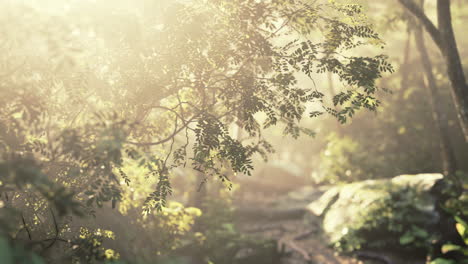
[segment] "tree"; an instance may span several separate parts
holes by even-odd
[[[451,0],[437,0],[437,10],[438,26],[436,27],[430,19],[426,15],[422,9],[412,0],[399,0],[400,3],[418,19],[429,34],[437,46],[444,57],[447,68],[447,73],[451,84],[453,101],[457,109],[459,122],[465,137],[465,141],[468,141],[468,84],[466,80],[456,42],[452,24],[450,6]]]
[[[331,72],[337,75],[349,89],[333,97],[335,107],[322,105],[326,111],[344,122],[361,108],[375,110],[379,103],[373,95],[377,89],[375,82],[384,71],[393,71],[384,56],[368,57],[345,56],[341,54],[365,43],[361,39],[379,43],[378,35],[359,16],[362,11],[358,5],[313,5],[298,1],[291,3],[282,1],[262,2],[240,0],[179,3],[168,5],[168,15],[161,20],[160,29],[149,31],[124,28],[119,32],[124,37],[116,43],[113,35],[106,35],[111,29],[104,23],[95,31],[104,37],[110,56],[102,60],[115,71],[98,75],[94,72],[100,64],[89,63],[87,72],[72,77],[42,70],[40,79],[53,78],[61,82],[73,92],[61,98],[51,97],[37,105],[36,127],[23,119],[20,131],[31,136],[16,138],[20,143],[12,146],[12,140],[4,137],[5,153],[28,152],[42,160],[42,168],[61,164],[61,169],[67,172],[66,178],[93,175],[78,192],[87,192],[88,204],[120,199],[116,171],[125,178],[124,163],[127,158],[139,161],[158,181],[155,191],[147,199],[148,208],[164,206],[166,196],[171,193],[170,170],[189,161],[195,170],[228,181],[226,170],[248,174],[252,168],[250,157],[255,153],[268,151],[268,144],[261,136],[261,127],[254,115],[264,114],[263,128],[280,123],[285,124],[285,133],[297,137],[302,132],[308,132],[298,126],[308,103],[322,103],[324,94],[315,87],[297,87],[296,75],[300,73],[312,78],[314,73]],[[4,123],[9,129],[14,122],[19,122],[16,116],[23,111],[25,97],[19,95],[3,106],[5,115],[9,113]],[[229,135],[227,125],[235,121],[252,139],[243,144]],[[324,42],[316,42],[298,37],[302,34],[306,36],[319,26],[323,29]],[[88,83],[97,78],[111,85],[92,87]],[[73,120],[67,126],[49,123],[56,119]],[[63,100],[72,100],[88,107],[69,107]],[[74,88],[78,81],[87,86],[88,94]],[[45,110],[57,99],[62,103],[54,109]],[[187,148],[192,135],[195,140],[190,153]],[[70,18],[83,16],[79,8]],[[12,111],[5,108],[14,104],[21,106]],[[281,43],[279,37],[292,39],[287,43]],[[140,28],[134,20],[126,24]],[[37,94],[40,90],[30,89],[30,95]],[[323,112],[315,111],[309,114],[315,117]],[[134,45],[135,41],[151,45]],[[153,126],[151,122],[158,122],[163,126]],[[351,19],[353,23],[344,23],[345,19]],[[8,164],[14,160],[4,159]],[[45,121],[50,124],[44,128]]]
[[[384,55],[366,56],[349,55],[357,46],[383,44],[378,35],[362,17],[362,10],[358,5],[310,4],[306,1],[209,0],[205,1],[168,1],[163,4],[164,11],[133,5],[133,1],[112,1],[113,12],[97,12],[101,8],[109,9],[111,4],[105,1],[73,1],[64,9],[60,0],[57,10],[68,10],[61,16],[52,19],[42,6],[31,8],[22,4],[2,3],[2,12],[11,12],[9,25],[3,23],[5,55],[2,59],[0,86],[0,191],[7,207],[24,213],[23,221],[11,221],[16,224],[11,230],[2,225],[7,235],[12,230],[27,230],[35,238],[40,229],[28,221],[37,215],[42,219],[51,219],[50,207],[64,215],[70,212],[92,214],[95,207],[123,203],[126,185],[152,191],[147,195],[138,195],[146,214],[166,207],[166,197],[172,193],[171,178],[174,169],[187,166],[209,178],[229,182],[230,173],[249,174],[253,168],[251,158],[256,153],[267,155],[271,148],[262,135],[262,129],[276,125],[284,125],[284,133],[297,137],[302,133],[311,134],[298,124],[304,116],[317,116],[326,112],[345,122],[361,109],[375,110],[380,103],[374,95],[378,89],[376,82],[384,72],[391,72],[392,68]],[[323,99],[325,95],[312,82],[315,74],[331,72],[339,78],[346,89],[333,97],[333,105],[327,105]],[[231,135],[229,128],[235,122],[249,138],[242,142]],[[52,232],[44,232],[37,244],[58,240],[57,226],[47,228],[56,234],[55,239],[45,236]],[[311,80],[308,87],[298,86],[298,75],[305,76]],[[318,41],[310,36],[318,31],[322,36]],[[312,103],[321,111],[308,111]],[[132,186],[135,182],[145,182],[140,186]]]
[[[424,70],[425,80],[424,85],[428,89],[433,111],[433,117],[439,132],[443,170],[444,174],[454,176],[457,170],[457,164],[454,152],[450,140],[447,116],[440,104],[440,96],[434,75],[432,72],[432,64],[424,42],[423,33],[421,28],[417,26],[414,33],[417,47],[420,54],[420,59]]]
[[[447,113],[445,113],[440,100],[441,96],[439,93],[435,77],[432,71],[433,66],[427,50],[421,25],[417,23],[414,27],[409,29],[414,30],[414,34],[416,47],[420,55],[421,64],[424,71],[425,80],[423,85],[428,89],[432,108],[434,122],[436,123],[440,140],[441,157],[442,163],[442,168],[445,175],[454,176],[457,170],[457,164],[455,154],[450,140]],[[424,1],[421,1],[419,7],[422,11],[424,6]]]

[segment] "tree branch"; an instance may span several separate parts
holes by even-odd
[[[154,142],[140,142],[126,141],[126,143],[138,146],[152,146],[159,145],[165,143],[169,141],[174,137],[180,132],[188,126],[197,116],[198,115],[196,115],[192,117],[187,121],[183,122],[184,124],[179,128],[175,128],[173,132],[167,137],[161,140]]]
[[[433,40],[440,49],[443,45],[442,44],[442,40],[440,32],[438,29],[426,15],[422,9],[418,7],[416,3],[412,0],[397,0],[420,21]]]
[[[30,231],[27,225],[23,214],[21,214],[21,215],[23,226],[27,233],[30,241],[31,239],[32,241],[32,236]]]
[[[55,233],[55,237],[51,239],[51,243],[44,248],[42,252],[43,253],[50,248],[58,241],[59,241],[59,229],[57,221],[54,213],[52,209],[50,207],[50,210],[52,217],[54,225]]]

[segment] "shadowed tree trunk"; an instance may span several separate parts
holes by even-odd
[[[457,116],[465,138],[465,141],[468,142],[468,88],[455,38],[452,25],[452,20],[450,8],[450,0],[437,0],[437,6],[438,28],[432,22],[425,14],[422,8],[412,0],[397,0],[420,21],[422,25],[432,38],[444,57],[451,86],[451,92],[454,103],[457,110]]]
[[[435,78],[432,71],[432,64],[424,40],[422,27],[416,25],[415,34],[415,42],[420,55],[420,58],[424,73],[425,79],[424,85],[428,88],[432,107],[432,114],[438,130],[440,141],[442,163],[443,173],[446,175],[454,175],[457,169],[457,165],[455,155],[450,140],[447,116],[443,109],[441,97],[438,90]]]
[[[405,45],[403,61],[400,68],[400,73],[402,77],[401,79],[400,86],[402,90],[406,89],[408,86],[409,75],[410,71],[411,47],[411,32],[410,27],[408,24],[407,31],[407,39]],[[404,92],[400,92],[398,96],[398,100],[403,100],[404,94]]]

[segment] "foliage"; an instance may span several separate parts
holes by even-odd
[[[446,258],[437,258],[430,262],[430,264],[443,264],[468,263],[468,224],[458,216],[455,216],[456,224],[456,228],[458,232],[464,243],[464,245],[459,245],[448,243],[443,245],[441,251],[445,254],[451,252],[457,252],[464,256],[460,263],[455,260]]]
[[[60,261],[68,263],[104,263],[108,264],[113,263],[119,258],[119,254],[113,250],[108,248],[104,248],[102,244],[105,239],[114,239],[115,237],[111,231],[98,229],[92,232],[85,228],[81,228],[79,236],[71,241],[59,241],[71,244],[72,245],[66,252],[59,257]],[[17,241],[11,240],[4,236],[0,237],[0,259],[2,259],[2,263],[11,264],[36,264],[51,263],[43,255],[44,251],[48,249],[55,241],[51,239],[48,242],[52,241],[52,244],[45,248],[39,253],[34,250],[35,243],[27,243],[23,245]]]
[[[358,47],[383,45],[378,35],[363,18],[362,10],[356,6],[322,2],[313,4],[306,1],[255,1],[251,0],[163,1],[157,6],[143,0],[141,7],[130,1],[58,1],[52,7],[26,2],[6,2],[0,4],[3,22],[0,27],[3,38],[0,44],[5,54],[0,60],[0,193],[2,198],[1,221],[10,224],[0,227],[13,245],[23,240],[27,243],[65,242],[74,237],[68,226],[75,216],[93,215],[108,204],[114,208],[121,203],[130,208],[140,207],[149,218],[155,209],[163,215],[146,223],[139,218],[133,222],[152,230],[160,230],[164,237],[158,246],[162,251],[181,247],[199,211],[181,206],[168,205],[167,199],[173,192],[171,178],[176,168],[186,167],[199,172],[206,178],[216,178],[228,183],[231,173],[249,174],[253,168],[252,159],[255,153],[266,154],[272,149],[262,135],[262,129],[282,123],[285,134],[296,137],[309,131],[298,126],[304,116],[317,116],[325,111],[344,123],[360,109],[376,110],[380,103],[376,96],[376,80],[393,69],[384,55],[355,56],[349,55]],[[104,236],[89,231],[80,242],[75,257],[84,261],[98,261],[114,255],[101,247]],[[325,93],[318,90],[313,81],[315,75],[331,71],[339,77],[346,90],[333,97],[331,105],[324,102]],[[219,234],[235,240],[237,235],[228,225],[218,228]],[[138,182],[152,189],[150,193],[126,190]],[[243,142],[232,135],[231,127],[237,127],[249,136]],[[140,198],[132,205],[125,204],[124,198],[131,193]],[[298,85],[298,75],[309,78],[309,85]],[[307,109],[311,103],[319,107],[321,113]],[[128,174],[136,163],[138,168],[133,176]],[[312,34],[320,34],[321,38],[312,40]],[[55,213],[65,224],[59,226]],[[6,216],[9,211],[15,211],[14,216]],[[141,203],[141,193],[146,195]]]
[[[380,86],[387,88],[392,92],[379,95],[383,100],[376,112],[362,112],[355,115],[352,121],[340,127],[336,121],[325,116],[308,121],[307,126],[312,127],[318,133],[315,140],[300,139],[285,146],[278,146],[283,151],[288,151],[297,157],[293,161],[310,171],[311,178],[321,181],[329,176],[327,169],[331,166],[329,156],[323,155],[329,142],[327,138],[331,131],[337,134],[335,145],[358,145],[359,153],[352,153],[354,164],[343,164],[352,172],[351,177],[363,171],[361,179],[389,178],[396,175],[435,172],[442,171],[442,160],[440,156],[440,138],[432,114],[432,105],[427,103],[430,95],[424,82],[423,72],[418,70],[421,66],[420,58],[416,55],[418,51],[414,44],[412,29],[416,25],[414,19],[398,5],[395,5],[388,1],[363,1],[369,18],[386,39],[386,49],[391,55],[390,60],[396,69],[396,73],[380,79]],[[448,87],[449,81],[445,72],[445,63],[441,57],[431,56],[439,94],[438,100],[443,118],[446,122],[451,145],[456,157],[459,170],[467,170],[466,161],[468,150],[457,122],[457,116]],[[455,5],[452,9],[454,25],[461,30],[467,10],[459,4]],[[342,88],[336,76],[332,75],[327,79],[323,77],[322,82],[330,82],[328,91],[331,96],[341,92]],[[341,156],[337,151],[336,160],[351,160],[350,155],[345,154]],[[434,54],[438,52],[428,39],[429,54]],[[460,37],[459,46],[466,45],[466,40]],[[426,7],[431,13],[434,7],[428,3]],[[318,158],[317,151],[322,153]],[[345,169],[339,174],[344,175]],[[330,166],[321,166],[328,163]],[[343,180],[351,178],[347,176]]]
[[[466,174],[460,173],[456,176],[461,180],[461,183],[450,183],[449,188],[445,188],[442,193],[449,197],[447,198],[442,208],[447,211],[450,217],[453,217],[454,221],[453,221],[456,230],[461,242],[457,243],[454,241],[441,241],[445,244],[441,246],[440,250],[444,257],[439,257],[430,262],[431,264],[446,263],[450,264],[455,263],[468,263],[468,225],[466,220],[468,216],[468,196],[466,192],[461,192],[457,191],[459,186],[452,186],[455,184],[461,184],[462,189],[466,188],[468,179]],[[446,255],[455,253],[455,257],[459,259]]]
[[[220,264],[227,263],[275,263],[279,261],[280,255],[275,241],[256,238],[248,234],[243,234],[238,231],[233,222],[233,215],[235,211],[231,204],[230,199],[218,199],[220,200],[207,201],[204,206],[207,209],[197,224],[197,228],[201,233],[203,238],[198,245],[192,248],[201,259],[207,263],[215,263]]]
[[[157,235],[156,239],[151,241],[151,247],[156,249],[158,255],[164,254],[169,255],[180,248],[192,243],[196,243],[204,238],[201,233],[193,232],[193,226],[202,213],[200,209],[192,207],[185,207],[181,204],[176,202],[171,202],[167,207],[162,209],[162,212],[152,215],[148,215],[144,216],[142,224],[146,231]]]
[[[103,247],[103,243],[104,239],[115,239],[115,236],[112,231],[99,229],[92,231],[82,227],[80,231],[79,237],[74,241],[72,243],[73,254],[71,262],[74,263],[100,263],[104,261],[111,261],[119,259],[119,254],[111,249],[107,249]]]
[[[442,160],[439,156],[440,151],[438,134],[434,132],[436,128],[431,114],[432,108],[426,103],[427,97],[427,92],[421,84],[422,77],[416,73],[409,76],[405,87],[401,88],[401,81],[403,73],[399,73],[386,79],[386,85],[392,89],[392,94],[385,96],[386,99],[376,114],[366,113],[359,114],[348,124],[335,130],[336,136],[328,136],[328,131],[336,126],[334,120],[324,120],[320,125],[322,131],[327,133],[327,137],[318,132],[317,139],[313,144],[320,146],[321,156],[312,161],[314,177],[326,184],[328,178],[334,182],[383,178],[388,178],[402,174],[414,174],[441,171]],[[451,106],[449,94],[444,94],[440,100],[444,108],[449,126],[452,143],[460,160],[465,158],[466,152],[461,135],[455,124],[456,116]],[[407,67],[417,67],[417,61],[411,60]],[[460,169],[465,169],[464,163],[459,161]],[[346,175],[347,169],[352,174]]]
[[[432,232],[433,224],[427,219],[435,217],[427,209],[424,201],[422,200],[425,194],[416,188],[408,186],[390,185],[376,191],[383,192],[380,198],[374,200],[359,212],[352,222],[341,231],[341,235],[338,240],[333,242],[334,247],[340,251],[349,252],[362,249],[396,249],[422,255],[427,254],[430,250],[432,240],[437,238],[437,232]]]
[[[370,161],[368,152],[357,142],[346,136],[341,138],[336,134],[332,133],[327,138],[328,143],[320,156],[321,161],[319,171],[313,175],[313,180],[318,183],[327,183],[332,184],[357,181],[372,178],[378,178],[378,169],[374,169],[377,162],[377,157],[371,161]]]
[[[300,130],[297,124],[305,111],[305,104],[312,102],[320,103],[324,95],[314,88],[298,87],[295,74],[301,72],[311,77],[312,71],[331,71],[338,75],[351,90],[334,97],[334,106],[343,106],[343,110],[326,109],[343,122],[361,108],[375,109],[379,102],[372,95],[377,89],[375,81],[383,72],[391,70],[384,57],[351,57],[339,55],[338,50],[343,52],[364,44],[363,39],[378,41],[378,37],[368,25],[360,25],[355,17],[361,12],[346,6],[336,7],[323,5],[313,6],[297,1],[292,5],[281,2],[259,3],[252,1],[217,1],[202,3],[191,3],[168,5],[172,15],[159,21],[164,25],[161,31],[141,32],[139,38],[159,41],[147,47],[136,48],[127,54],[116,53],[128,43],[123,40],[107,59],[107,67],[114,67],[115,73],[98,74],[98,62],[89,62],[85,73],[70,77],[38,68],[36,81],[28,81],[31,86],[41,82],[43,88],[17,89],[19,93],[3,106],[5,129],[11,132],[14,124],[19,134],[14,133],[2,138],[5,153],[23,152],[42,162],[41,166],[59,165],[64,179],[82,177],[85,184],[81,192],[88,196],[88,205],[94,202],[99,206],[104,202],[122,200],[115,173],[122,165],[122,159],[133,158],[135,153],[140,153],[141,164],[150,168],[154,177],[158,178],[156,189],[148,198],[149,208],[161,209],[171,192],[170,169],[189,160],[193,168],[206,174],[228,179],[221,172],[224,167],[247,174],[252,169],[251,156],[262,148],[263,138],[245,145],[230,136],[226,126],[234,121],[252,137],[260,134],[260,127],[253,115],[263,112],[268,117],[263,124],[267,127],[283,121],[286,125],[285,132],[298,137]],[[294,32],[311,31],[310,20],[327,25],[324,42],[318,43],[297,39],[283,45],[278,45],[276,39],[283,36],[294,36]],[[83,93],[79,86],[97,78],[112,84],[108,89],[115,97],[104,97],[99,94],[99,88],[87,85],[88,92]],[[123,72],[116,67],[128,57],[137,58],[139,66],[136,73]],[[66,104],[70,100],[78,102],[100,104],[101,111],[97,114]],[[176,142],[176,137],[180,132],[193,133],[195,140],[192,149],[193,156],[187,156],[189,143]],[[334,12],[353,20],[351,24],[344,23],[341,18],[326,18],[326,12]],[[4,79],[2,94],[19,84],[13,79]],[[42,93],[53,94],[53,90],[60,95],[30,103]],[[153,147],[171,142],[165,152]],[[71,89],[64,94],[59,93],[61,86]],[[169,164],[168,157],[174,153],[174,164]],[[278,28],[273,24],[282,20],[285,24]],[[62,85],[50,86],[50,78]],[[138,83],[138,78],[148,80],[143,86]],[[160,119],[163,126],[150,125]],[[78,5],[74,15],[81,15]],[[153,90],[161,92],[152,98]],[[121,109],[118,105],[126,105],[128,109]],[[128,91],[128,84],[136,86]],[[120,80],[111,77],[120,74]],[[174,129],[169,129],[170,123],[174,123]],[[153,66],[164,65],[162,70]],[[141,113],[136,119],[134,113]],[[72,119],[68,126],[65,121]],[[85,46],[89,43],[78,43]]]

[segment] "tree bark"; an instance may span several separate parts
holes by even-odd
[[[432,63],[429,56],[424,40],[423,32],[421,27],[417,25],[415,32],[415,42],[420,55],[420,58],[424,72],[425,80],[425,85],[428,89],[432,107],[432,114],[439,134],[442,163],[442,167],[444,175],[455,175],[457,168],[457,164],[456,159],[450,140],[448,121],[447,116],[442,107],[441,97],[439,93],[434,75],[432,71]]]
[[[453,30],[450,8],[450,0],[437,0],[437,9],[439,29],[442,40],[442,48],[441,46],[442,53],[446,61],[448,74],[452,88],[452,95],[458,111],[458,116],[464,133],[465,139],[468,143],[468,88],[456,42]]]
[[[437,0],[438,28],[432,22],[425,14],[422,8],[421,8],[412,0],[399,0],[400,3],[418,19],[426,30],[430,35],[444,57],[447,68],[447,74],[449,78],[451,86],[451,92],[454,103],[457,110],[457,116],[465,138],[465,141],[468,142],[468,88],[455,38],[452,25],[452,21],[450,7],[450,0]]]

